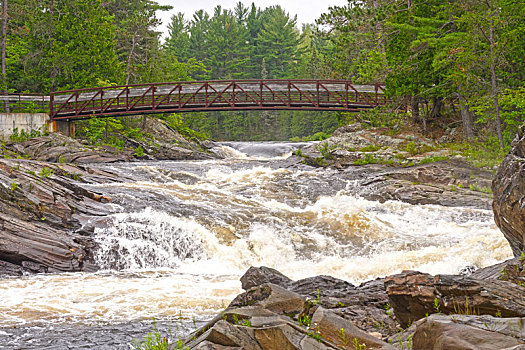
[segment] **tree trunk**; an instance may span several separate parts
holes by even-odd
[[[410,99],[411,107],[413,122],[416,123],[419,119],[420,114],[419,105],[419,97],[415,96],[411,96],[411,101]]]
[[[469,140],[473,139],[474,135],[473,128],[473,122],[472,113],[469,108],[467,104],[465,103],[464,98],[460,96],[459,99],[460,107],[460,111],[462,119],[462,123],[465,136],[466,139]]]
[[[490,49],[490,62],[491,84],[491,90],[494,102],[494,106],[496,122],[496,129],[499,142],[500,148],[504,149],[504,144],[502,132],[502,122],[500,114],[500,109],[498,95],[498,89],[496,77],[496,59],[494,49],[495,44],[494,35],[494,21],[491,16],[490,23],[489,33]]]
[[[52,57],[53,55],[53,48],[54,26],[53,22],[54,12],[54,0],[51,0],[49,14],[50,12],[50,24],[51,28],[49,37],[49,41],[50,53]],[[50,69],[50,77],[51,83],[50,88],[50,92],[54,92],[55,71],[56,67],[56,63],[53,58],[53,64]]]
[[[136,35],[133,35],[132,41],[132,45],[128,57],[126,71],[126,85],[129,85],[129,82],[131,74],[131,68],[132,56],[133,56],[136,44]]]
[[[2,35],[1,60],[2,86],[2,92],[5,96],[7,93],[7,86],[6,65],[6,55],[7,33],[7,20],[8,22],[7,0],[2,0]],[[10,111],[9,105],[9,101],[5,100],[4,103],[4,112],[9,113]]]
[[[441,116],[441,111],[443,107],[443,98],[439,97],[433,97],[433,103],[432,110],[430,116],[431,119],[433,119],[437,118]]]

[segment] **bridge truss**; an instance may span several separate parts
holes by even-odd
[[[72,120],[100,117],[163,113],[232,110],[302,110],[354,112],[383,105],[387,102],[382,85],[355,85],[348,81],[330,80],[229,80],[223,81],[182,82],[132,85],[94,88],[55,92],[49,96],[49,113],[52,120]]]

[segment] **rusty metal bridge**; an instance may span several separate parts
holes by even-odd
[[[220,81],[201,81],[114,86],[54,92],[49,96],[13,94],[1,96],[0,100],[7,101],[13,112],[25,110],[29,104],[32,108],[49,114],[51,120],[76,120],[88,118],[163,113],[250,110],[303,110],[353,112],[377,107],[388,102],[382,85],[354,85],[350,81],[332,80],[222,80]]]

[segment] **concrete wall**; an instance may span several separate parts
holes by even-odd
[[[44,113],[0,113],[0,138],[6,138],[10,136],[15,128],[17,128],[19,132],[23,130],[27,132],[33,130],[44,131],[48,131],[48,125],[49,115]]]

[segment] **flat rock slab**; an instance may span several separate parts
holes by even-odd
[[[496,315],[504,317],[525,317],[525,287],[516,284],[511,282],[492,279],[481,280],[464,276],[450,275],[431,275],[414,271],[405,271],[400,274],[385,277],[385,287],[396,317],[400,324],[404,327],[415,321],[423,318],[427,315],[440,312],[447,314],[463,314]]]

